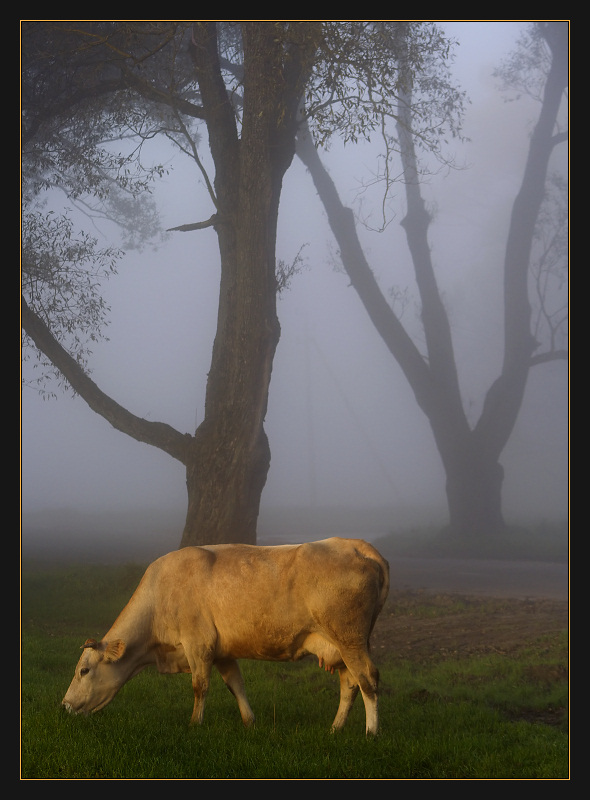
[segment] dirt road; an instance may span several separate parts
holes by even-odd
[[[569,596],[568,573],[568,564],[527,561],[511,561],[437,558],[429,559],[392,556],[381,546],[382,554],[389,560],[392,589],[400,590],[409,589],[416,590],[509,598],[545,598],[559,600],[567,600]]]

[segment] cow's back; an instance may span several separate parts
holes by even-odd
[[[389,589],[389,565],[374,547],[363,540],[333,537],[329,539],[299,544],[276,546],[262,546],[238,544],[228,544],[187,547],[172,552],[154,562],[150,567],[150,582],[162,597],[181,594],[180,604],[189,603],[219,609],[240,601],[261,605],[277,600],[280,594],[292,598],[341,592],[346,587],[352,590],[365,588],[370,585],[376,590],[376,602],[382,607]]]

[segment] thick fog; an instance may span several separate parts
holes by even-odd
[[[295,536],[300,512],[320,528],[321,510],[336,509],[338,524],[370,537],[390,528],[445,523],[444,471],[426,418],[418,408],[404,376],[376,332],[345,274],[337,269],[336,246],[309,176],[296,159],[284,180],[277,257],[290,263],[303,245],[304,267],[278,301],[282,333],[274,363],[266,424],[273,459],[261,503],[260,534],[265,537]],[[437,274],[451,320],[465,402],[471,421],[477,419],[485,391],[500,369],[502,356],[502,262],[511,205],[521,179],[535,107],[522,103],[505,103],[491,74],[510,51],[523,22],[454,22],[446,26],[459,40],[456,73],[472,99],[464,129],[471,142],[454,145],[455,157],[467,168],[432,177],[423,194],[437,209],[430,236]],[[128,252],[104,292],[112,310],[108,338],[93,349],[92,376],[101,389],[135,414],[192,433],[203,418],[205,389],[216,322],[219,270],[214,231],[175,233],[156,251]],[[171,548],[179,543],[186,506],[184,467],[165,454],[115,431],[79,398],[59,392],[57,400],[44,401],[28,386],[22,392],[22,500],[24,548],[41,532],[48,543],[58,529],[73,537],[87,531],[90,539],[104,523],[104,536],[115,548],[129,515],[146,513],[148,534],[159,550],[158,529]],[[555,362],[532,370],[519,421],[501,460],[505,468],[504,509],[508,520],[564,520],[568,509],[568,382],[566,362]],[[413,295],[402,321],[414,328],[417,302],[401,220],[403,193],[400,186],[397,216],[384,234],[361,232],[367,255],[382,286],[408,286]],[[212,212],[200,176],[177,155],[169,162],[173,170],[160,191],[164,224],[169,227],[208,218]],[[371,147],[343,148],[335,145],[324,158],[345,203],[365,213],[368,205],[359,206],[359,183],[370,178],[375,152]]]

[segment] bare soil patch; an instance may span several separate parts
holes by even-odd
[[[467,596],[455,594],[436,594],[419,591],[404,590],[390,593],[389,599],[376,624],[372,639],[372,648],[377,657],[381,653],[393,658],[421,661],[440,658],[489,653],[511,654],[532,645],[545,637],[556,637],[569,628],[568,602],[549,599],[513,599]]]

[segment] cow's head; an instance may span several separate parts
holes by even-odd
[[[74,677],[61,703],[69,712],[86,715],[101,709],[109,703],[129,677],[127,670],[121,665],[121,660],[125,652],[125,643],[119,639],[97,643],[94,639],[88,639],[82,647],[83,652],[77,664]]]

